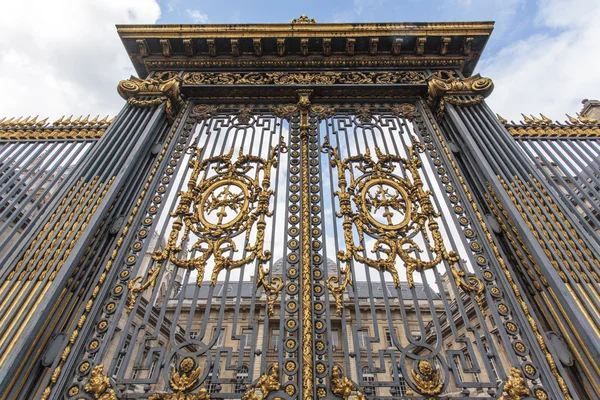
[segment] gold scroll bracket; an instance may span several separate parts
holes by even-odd
[[[489,78],[482,77],[478,74],[471,77],[465,78],[452,77],[447,79],[442,79],[433,75],[427,79],[428,90],[427,95],[427,103],[435,112],[436,117],[438,120],[443,118],[446,102],[456,105],[465,106],[475,105],[481,103],[493,90],[494,86],[493,81]],[[469,98],[461,98],[461,96],[472,96]]]
[[[131,75],[130,79],[120,81],[117,87],[117,90],[120,96],[133,106],[138,107],[156,107],[166,100],[166,111],[169,119],[173,121],[177,108],[183,104],[181,93],[182,78],[178,76],[174,76],[168,79],[162,79],[150,78],[143,80]]]

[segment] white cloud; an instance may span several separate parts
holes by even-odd
[[[208,22],[208,15],[202,13],[198,10],[194,9],[187,9],[186,11],[188,16],[191,18],[194,23],[200,24],[204,24]]]
[[[167,0],[166,4],[167,6],[167,10],[168,12],[172,12],[176,10],[180,2],[180,0]]]
[[[359,17],[365,9],[370,8],[379,7],[383,4],[384,0],[354,0],[353,4],[354,6],[354,11]],[[343,22],[347,22],[349,21],[345,21]]]
[[[581,109],[581,99],[586,98],[598,98],[600,85],[600,54],[597,50],[597,41],[600,36],[600,26],[596,22],[600,17],[600,3],[596,0],[551,0],[538,3],[538,9],[535,20],[545,33],[534,35],[506,46],[496,55],[482,62],[478,69],[485,76],[492,78],[495,83],[495,90],[488,100],[491,107],[502,116],[508,119],[519,120],[521,112],[528,114],[541,113],[552,119],[565,120],[564,113],[573,114]]]
[[[0,86],[3,92],[0,98],[0,116],[18,116],[34,114],[56,118],[64,114],[116,114],[124,103],[115,90],[119,80],[128,78],[134,71],[126,52],[116,32],[115,24],[132,23],[155,23],[160,15],[160,8],[155,0],[57,0],[53,1],[39,0],[4,2],[0,8],[0,24],[4,38],[0,43]]]

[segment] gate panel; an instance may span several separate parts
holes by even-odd
[[[318,380],[315,396],[321,398],[353,389],[373,399],[441,395],[452,397],[499,397],[505,389],[504,381],[525,385],[524,378],[530,379],[537,397],[546,394],[539,380],[538,363],[518,318],[513,318],[514,302],[507,298],[487,248],[479,239],[481,230],[467,199],[457,186],[459,182],[442,158],[420,108],[410,103],[389,105],[337,105],[335,113],[318,123],[311,139],[320,143],[318,185],[310,190],[322,192],[322,208],[315,209],[322,224],[316,224],[312,245],[315,343],[315,374]],[[524,375],[516,369],[515,365],[523,367]]]
[[[169,163],[152,199],[147,215],[137,228],[137,237],[109,297],[104,302],[102,314],[95,323],[95,331],[79,364],[76,375],[88,379],[105,375],[111,377],[116,396],[129,398],[169,398],[169,393],[195,392],[214,398],[241,398],[250,385],[265,396],[275,390],[290,398],[297,394],[299,311],[297,296],[299,289],[299,138],[290,133],[290,123],[271,112],[272,106],[234,105],[194,105],[174,152],[164,160]],[[72,394],[94,394],[92,389],[74,381]],[[286,377],[284,386],[279,378],[279,371]],[[102,371],[90,367],[102,363]]]

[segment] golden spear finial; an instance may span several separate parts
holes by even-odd
[[[523,118],[524,123],[527,124],[532,124],[535,122],[532,120],[524,114],[522,112],[521,114]]]
[[[542,117],[542,122],[546,124],[552,124],[552,120],[551,120],[542,114],[540,112],[541,119]]]
[[[580,121],[572,117],[568,114],[565,115],[568,117],[568,121],[572,124],[575,124],[576,125],[580,123]]]

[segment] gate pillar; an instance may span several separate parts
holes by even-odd
[[[35,227],[24,233],[15,249],[7,254],[2,264],[0,287],[0,320],[0,398],[13,398],[23,395],[33,380],[27,378],[41,373],[40,357],[45,359],[44,364],[56,367],[63,362],[78,334],[84,329],[85,317],[76,322],[76,327],[69,325],[68,315],[91,306],[90,300],[101,294],[98,287],[91,287],[92,282],[106,279],[109,267],[104,271],[97,266],[110,262],[110,253],[99,249],[113,248],[117,251],[127,232],[127,227],[140,205],[132,201],[144,188],[144,184],[158,154],[157,147],[169,138],[167,134],[181,103],[179,77],[166,80],[148,79],[144,81],[134,78],[119,83],[118,91],[128,102],[101,138],[76,166],[63,190],[54,194],[52,202],[38,219]],[[54,354],[52,349],[61,347],[69,342],[63,353]],[[76,329],[69,339],[59,332]],[[56,383],[56,377],[47,376],[45,381]]]
[[[538,342],[548,361],[549,371],[557,378],[555,382],[566,397],[571,390],[583,397],[597,398],[600,394],[598,361],[600,346],[598,339],[598,310],[597,306],[598,286],[598,260],[600,253],[595,242],[587,237],[583,229],[578,229],[570,210],[564,209],[540,173],[481,98],[460,96],[436,109],[443,135],[451,146],[453,154],[477,205],[485,216],[485,222],[490,228],[490,239],[498,243],[502,257],[508,261],[508,271],[514,279],[513,293],[521,304]],[[571,387],[560,378],[561,360],[565,362],[565,370],[577,387]],[[559,333],[568,345],[569,351],[556,337],[551,331]],[[577,361],[570,369],[569,355]]]

